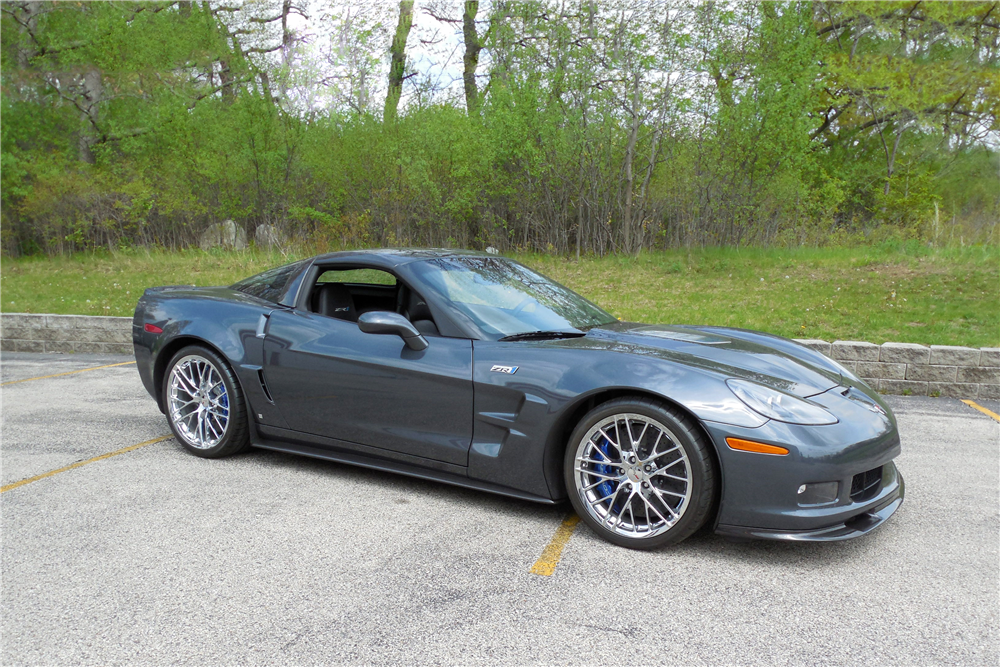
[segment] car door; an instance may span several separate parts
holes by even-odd
[[[419,352],[408,348],[399,336],[362,333],[356,323],[300,310],[284,310],[271,313],[264,342],[264,373],[270,393],[289,429],[432,460],[467,466],[473,426],[472,341],[466,339],[428,336],[429,347]]]

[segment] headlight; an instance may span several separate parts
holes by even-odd
[[[754,411],[768,418],[783,422],[802,425],[824,425],[837,423],[837,418],[820,406],[814,403],[757,383],[735,379],[728,379],[727,385],[739,399]]]

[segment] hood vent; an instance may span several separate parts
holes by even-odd
[[[692,331],[686,331],[657,326],[643,326],[631,330],[630,333],[634,333],[664,339],[707,345],[726,345],[732,342],[730,339],[724,337]]]

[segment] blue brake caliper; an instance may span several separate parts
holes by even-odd
[[[228,392],[225,392],[224,385],[220,385],[219,391],[222,395],[218,397],[219,405],[225,409],[226,415],[228,418]]]
[[[607,480],[597,486],[599,497],[608,497],[616,490],[619,485],[616,481]],[[600,464],[594,466],[596,472],[608,475],[615,475],[617,471],[617,466],[606,464]],[[596,444],[597,448],[605,456],[606,460],[611,460],[610,449],[610,444],[607,438],[603,438],[603,442]],[[619,511],[617,505],[612,509]]]

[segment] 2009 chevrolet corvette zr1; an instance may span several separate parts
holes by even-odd
[[[224,288],[162,287],[147,290],[138,303],[133,324],[134,347],[142,382],[164,412],[180,444],[199,457],[220,457],[254,446],[392,471],[547,503],[569,499],[583,520],[602,537],[627,547],[650,548],[679,542],[710,521],[714,531],[732,536],[815,541],[846,539],[869,532],[902,504],[904,484],[892,461],[901,452],[895,419],[878,395],[842,365],[791,340],[747,330],[624,323],[566,288],[509,259],[474,252],[439,250],[381,250],[333,253],[279,267]]]

